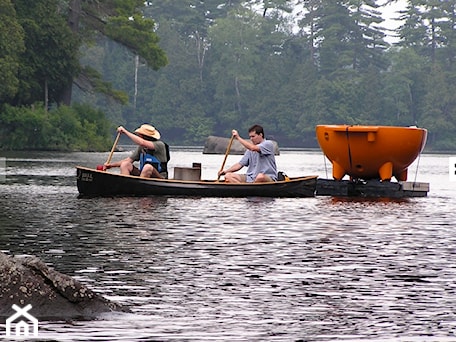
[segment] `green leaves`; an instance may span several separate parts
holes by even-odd
[[[200,1],[184,0],[141,1],[137,0],[14,0],[15,13],[10,0],[0,0],[0,99],[16,105],[44,102],[47,91],[49,103],[69,103],[69,85],[74,79],[76,99],[104,109],[111,121],[132,128],[143,122],[151,122],[158,127],[168,142],[180,144],[202,144],[207,135],[226,135],[227,127],[243,130],[254,123],[260,123],[282,144],[298,146],[315,142],[314,126],[318,124],[345,123],[353,124],[418,125],[430,128],[429,145],[447,146],[456,141],[452,134],[456,120],[456,36],[455,29],[456,7],[452,1],[408,0],[408,7],[404,13],[404,24],[399,30],[400,48],[392,48],[385,42],[378,2],[373,0],[254,0],[250,2],[217,0]],[[64,122],[52,121],[64,127],[85,127],[90,133],[94,124],[78,117],[75,122],[67,112],[58,112],[66,118]],[[289,25],[298,22],[299,27]]]
[[[144,18],[139,15],[134,15],[131,17],[114,17],[109,20],[105,30],[106,35],[110,38],[123,45],[135,53],[141,56],[148,64],[152,69],[157,70],[167,64],[167,58],[163,50],[160,49],[158,45],[159,38],[154,31],[155,25],[154,21],[150,19]]]
[[[51,103],[60,103],[63,89],[72,82],[73,78],[79,71],[78,51],[79,45],[78,39],[71,31],[62,15],[57,12],[58,4],[57,0],[37,0],[32,2],[25,0],[15,0],[14,3],[17,10],[17,20],[24,31],[25,50],[21,53],[18,59],[20,66],[20,83],[14,100],[9,103],[16,105],[30,105],[36,102]]]
[[[27,107],[14,107],[5,105],[0,113],[0,120],[2,124],[0,128],[0,149],[8,149],[23,150],[38,149],[72,151],[96,151],[109,149],[112,143],[110,138],[111,128],[101,111],[95,110],[86,105],[77,105],[72,108],[65,106],[61,106],[48,111],[41,105],[37,105],[31,108]]]
[[[18,73],[20,65],[18,61],[19,56],[25,50],[24,41],[24,32],[17,20],[15,11],[10,0],[0,0],[0,104],[14,97],[18,90],[19,86],[19,82]]]

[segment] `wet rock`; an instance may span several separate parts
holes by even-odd
[[[206,140],[203,151],[203,154],[225,154],[229,143],[230,139],[228,138],[213,136],[209,136]],[[232,144],[229,154],[238,155],[242,155],[246,151],[245,147],[241,144],[235,139]],[[277,141],[271,140],[274,145],[274,155],[280,155],[279,147]]]
[[[14,303],[20,307],[31,304],[30,314],[39,319],[92,319],[101,313],[116,311],[128,311],[128,309],[116,303],[112,302],[97,294],[73,278],[49,268],[46,264],[36,257],[12,257],[0,252],[0,317],[8,317],[15,312],[11,307]]]

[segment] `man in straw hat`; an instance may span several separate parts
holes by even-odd
[[[133,133],[121,126],[117,128],[118,133],[127,135],[134,143],[138,145],[137,149],[128,157],[120,161],[113,163],[104,165],[104,169],[108,169],[114,167],[120,167],[120,173],[126,175],[131,175],[149,178],[168,178],[167,163],[169,160],[169,148],[167,144],[160,140],[160,133],[156,128],[148,124],[143,124]],[[133,164],[137,161],[141,162],[139,168]]]

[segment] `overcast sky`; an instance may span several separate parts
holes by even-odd
[[[396,29],[400,24],[400,22],[393,20],[399,16],[397,12],[406,8],[407,2],[406,0],[400,0],[395,3],[384,7],[382,10],[383,13],[382,16],[385,20],[385,21],[383,25],[384,26],[389,29]],[[388,37],[386,40],[389,42],[394,42],[396,38],[392,37]],[[384,1],[382,2],[378,2],[380,3],[384,3]]]

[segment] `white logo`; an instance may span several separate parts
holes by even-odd
[[[33,336],[38,336],[38,320],[27,312],[33,307],[29,304],[23,308],[21,308],[13,303],[12,308],[17,312],[9,317],[6,321],[6,337],[11,336],[11,330],[12,322],[15,326],[15,336],[21,336],[21,331],[23,336],[29,336],[29,324],[22,319],[18,322],[14,323],[15,320],[22,316],[23,317],[33,324]]]
[[[456,157],[450,157],[449,160],[449,180],[452,181],[456,181]]]

